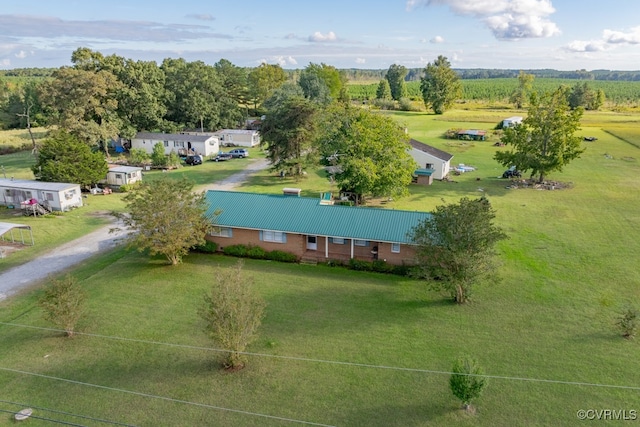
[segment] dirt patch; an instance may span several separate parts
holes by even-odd
[[[19,243],[5,242],[0,241],[0,258],[4,258],[8,256],[12,253],[20,250],[25,248],[26,246]]]
[[[559,190],[568,189],[573,187],[573,183],[569,183],[556,181],[545,181],[541,183],[534,180],[525,179],[521,180],[512,180],[509,185],[506,186],[507,189],[523,189],[546,190]]]

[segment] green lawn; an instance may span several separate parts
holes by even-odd
[[[572,183],[572,188],[563,190],[506,189],[508,181],[497,178],[504,169],[491,159],[496,149],[490,141],[459,145],[440,136],[450,127],[492,129],[498,115],[459,110],[439,116],[423,113],[396,113],[414,138],[454,153],[454,162],[475,166],[479,169],[427,187],[411,186],[411,196],[387,204],[396,209],[429,210],[440,203],[487,194],[497,211],[497,221],[511,237],[499,245],[499,281],[476,288],[471,305],[458,307],[411,279],[325,267],[246,261],[246,267],[268,304],[259,339],[248,350],[254,353],[313,359],[309,361],[250,355],[247,369],[231,374],[218,370],[216,353],[198,348],[211,346],[195,311],[216,269],[236,261],[227,257],[191,254],[181,266],[169,267],[140,253],[118,250],[74,272],[88,291],[90,308],[81,326],[82,332],[197,347],[188,348],[84,336],[68,341],[55,332],[0,324],[0,367],[9,368],[208,405],[196,406],[0,370],[2,399],[139,425],[185,425],[281,426],[295,423],[211,408],[219,407],[323,424],[345,426],[445,426],[584,425],[575,415],[579,409],[638,410],[640,343],[620,338],[612,325],[623,305],[640,301],[640,248],[639,149],[626,141],[640,136],[640,123],[632,117],[624,122],[610,118],[608,113],[587,118],[580,134],[598,137],[581,157],[551,179]],[[635,387],[630,389],[493,378],[478,403],[476,417],[462,413],[448,389],[448,376],[420,370],[449,371],[454,358],[465,352],[477,358],[489,375]],[[279,193],[283,187],[297,186],[308,196],[335,190],[321,171],[298,181],[280,178],[265,170],[240,190]],[[35,302],[39,294],[37,290],[0,303],[0,321],[46,327]],[[416,370],[403,370],[323,363],[319,359]],[[0,425],[10,425],[9,416],[0,415]],[[215,172],[198,166],[191,171]],[[0,409],[20,409],[2,403]]]

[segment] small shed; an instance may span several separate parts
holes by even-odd
[[[515,116],[504,119],[502,123],[502,127],[505,128],[511,127],[516,125],[522,123],[523,119],[523,117],[519,116]]]
[[[31,180],[0,179],[0,205],[9,206],[19,206],[25,202],[29,202],[33,204],[33,200],[51,210],[60,211],[67,211],[73,208],[83,206],[80,184],[49,182]]]
[[[459,140],[460,139],[474,140],[478,141],[479,140],[484,141],[486,136],[486,131],[484,130],[472,129],[468,129],[466,130],[460,130],[457,135]]]
[[[433,175],[432,177],[434,170],[432,169],[418,169],[414,171],[414,177],[415,183],[419,184],[420,185],[431,185],[433,182]]]
[[[106,179],[105,183],[114,186],[118,186],[132,184],[138,182],[142,180],[142,168],[138,167],[126,166],[114,166],[109,169],[107,173]]]

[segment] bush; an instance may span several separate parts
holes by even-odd
[[[124,193],[129,192],[140,185],[140,181],[130,184],[125,184],[118,187],[118,191]]]
[[[247,255],[248,247],[245,245],[240,244],[236,245],[233,245],[224,247],[223,252],[226,255],[238,257],[246,257]]]
[[[192,248],[192,251],[202,253],[214,253],[217,251],[218,245],[214,242],[210,241],[206,241],[205,243],[201,245],[197,245]]]
[[[372,265],[371,263],[367,261],[363,261],[355,259],[351,258],[353,259],[350,259],[348,268],[352,270],[359,271],[373,271]]]
[[[288,252],[277,250],[267,252],[266,257],[267,259],[280,262],[284,262],[293,263],[299,261],[296,255]]]
[[[44,319],[64,329],[68,337],[74,336],[75,332],[75,326],[84,313],[86,294],[84,290],[73,276],[69,275],[64,280],[54,280],[45,288],[44,293],[40,298],[38,302],[43,311]]]
[[[266,257],[267,252],[262,248],[257,246],[253,246],[248,248],[246,255],[247,257],[255,259],[265,259]]]
[[[372,271],[384,273],[391,273],[393,270],[393,266],[387,263],[386,261],[382,260],[374,260],[371,264]]]
[[[624,338],[630,339],[634,338],[637,332],[640,321],[640,313],[633,307],[628,307],[621,313],[617,320],[616,324],[619,328]]]

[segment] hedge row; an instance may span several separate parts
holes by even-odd
[[[293,263],[298,261],[297,256],[291,253],[278,250],[267,251],[257,246],[249,246],[240,244],[238,245],[233,245],[224,247],[223,252],[226,255],[238,257],[257,259],[264,259],[276,261]]]

